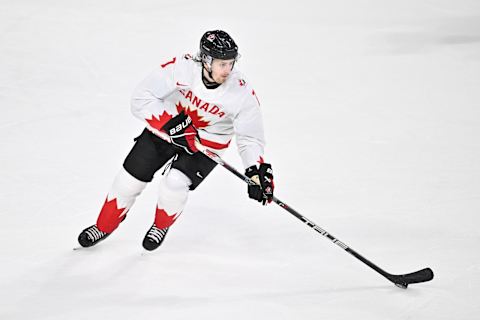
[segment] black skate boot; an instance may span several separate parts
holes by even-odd
[[[143,247],[147,250],[151,251],[157,249],[162,243],[167,233],[169,228],[160,229],[155,226],[155,224],[154,223],[145,236],[143,242]]]
[[[78,238],[78,240],[79,244],[83,247],[89,247],[94,245],[108,237],[111,234],[100,231],[96,225],[92,225],[81,232]]]

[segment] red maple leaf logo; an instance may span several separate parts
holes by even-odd
[[[151,120],[147,119],[146,120],[150,126],[160,131],[165,124],[171,119],[172,119],[172,115],[171,115],[165,111],[163,111],[162,115],[159,115],[158,118],[155,116],[153,114]]]
[[[160,229],[163,229],[169,227],[173,224],[180,214],[181,212],[180,213],[176,213],[172,215],[168,215],[168,213],[164,210],[157,207],[156,211],[155,222],[155,226]]]
[[[104,232],[109,233],[113,232],[124,219],[127,212],[126,208],[118,208],[116,197],[108,202],[108,197],[104,204],[97,220],[97,226],[100,230]]]
[[[187,115],[189,115],[192,120],[193,124],[196,128],[202,128],[207,127],[210,123],[211,122],[205,120],[199,115],[197,110],[195,109],[191,109],[191,107],[190,106],[184,107],[179,101],[176,105],[176,107],[178,112],[184,111]]]

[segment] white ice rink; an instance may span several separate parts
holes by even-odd
[[[0,0],[0,319],[169,319],[274,319],[459,320],[480,318],[480,255],[480,2],[476,0],[401,0],[279,1],[266,5],[267,1],[144,1]],[[79,231],[94,223],[113,179],[143,125],[130,114],[129,100],[134,87],[156,66],[185,51],[195,53],[203,31],[218,28],[228,31],[239,45],[242,57],[237,66],[246,74],[262,102],[268,144],[266,158],[274,165],[276,196],[390,273],[408,273],[429,266],[435,271],[435,280],[401,290],[274,204],[265,208],[248,199],[245,185],[223,168],[217,168],[191,196],[183,214],[170,231],[161,249],[144,256],[141,242],[154,217],[158,177],[148,186],[117,231],[106,241],[88,250],[73,251]],[[234,144],[223,158],[243,171]]]

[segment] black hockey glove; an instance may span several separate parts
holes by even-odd
[[[170,136],[172,144],[179,148],[180,148],[189,154],[193,154],[199,151],[195,145],[195,141],[198,136],[197,129],[193,126],[192,119],[183,111],[176,116],[169,120],[162,128],[166,133]]]
[[[271,165],[267,163],[263,163],[258,167],[254,165],[246,169],[245,175],[255,182],[257,185],[248,185],[248,191],[249,197],[256,200],[260,202],[264,205],[271,202],[272,200],[274,188],[273,173]]]

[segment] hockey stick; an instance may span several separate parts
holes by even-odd
[[[380,274],[400,288],[406,289],[409,284],[425,282],[432,280],[434,276],[433,272],[430,268],[426,268],[410,273],[397,275],[391,274],[382,269],[364,257],[328,232],[314,223],[274,196],[271,200],[311,228],[330,240],[344,250]],[[249,185],[255,185],[256,183],[245,175],[241,173],[222,159],[222,158],[199,143],[196,144],[197,149],[212,160],[229,171]],[[171,143],[171,138],[162,132],[156,130],[156,134],[165,140]]]
[[[380,274],[400,288],[406,289],[409,284],[425,282],[433,279],[433,271],[429,268],[425,268],[411,273],[396,275],[388,273],[367,259],[338,239],[314,223],[274,196],[272,200],[274,202],[311,228],[330,240],[341,248],[346,251],[365,264]],[[201,152],[221,166],[225,168],[243,181],[250,185],[255,185],[255,182],[243,174],[239,172],[233,167],[224,161],[221,157],[202,146],[199,149]]]

